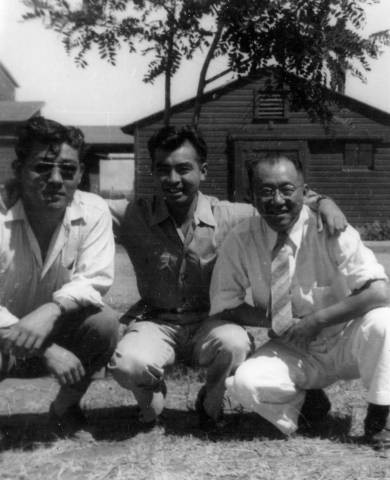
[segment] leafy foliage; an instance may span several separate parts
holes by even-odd
[[[240,75],[247,75],[266,67],[275,67],[276,76],[269,80],[269,88],[288,88],[292,109],[304,108],[313,116],[327,122],[332,116],[328,101],[329,95],[324,86],[336,91],[342,89],[347,71],[365,82],[365,72],[370,70],[370,60],[378,58],[383,48],[390,45],[389,29],[364,38],[360,33],[365,24],[365,7],[380,0],[150,0],[44,0],[23,0],[28,9],[23,18],[27,20],[40,18],[46,26],[61,34],[64,47],[68,53],[75,52],[75,63],[81,67],[87,67],[87,53],[96,47],[101,58],[115,65],[118,51],[124,46],[132,53],[137,51],[152,56],[144,77],[144,82],[152,82],[161,75],[165,76],[166,123],[169,121],[171,79],[179,69],[184,59],[191,59],[196,51],[208,49],[199,77],[194,117],[194,124],[198,122],[208,67],[212,59],[222,55],[227,56],[230,69]]]
[[[368,38],[363,38],[359,32],[364,26],[366,19],[364,5],[378,2],[370,0],[297,0],[293,2],[284,0],[265,1],[247,0],[244,7],[242,0],[231,0],[229,9],[225,13],[226,26],[221,40],[225,46],[231,68],[240,74],[244,75],[269,66],[277,66],[277,88],[288,88],[293,108],[304,108],[314,117],[319,117],[326,122],[332,115],[327,103],[324,86],[339,91],[344,84],[346,71],[365,81],[365,71],[370,70],[370,59],[376,59],[381,51],[381,46],[388,45],[390,37],[387,30]]]
[[[390,220],[379,222],[381,221],[375,221],[370,223],[366,223],[359,226],[357,228],[363,240],[376,241],[390,240]]]

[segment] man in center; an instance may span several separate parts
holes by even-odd
[[[163,373],[166,367],[173,364],[178,356],[207,369],[206,385],[199,392],[197,404],[201,428],[213,425],[221,415],[226,377],[244,361],[252,349],[251,339],[243,328],[233,322],[222,320],[208,320],[210,278],[219,248],[227,233],[242,220],[258,213],[250,204],[232,203],[203,195],[198,188],[207,175],[207,147],[202,137],[191,128],[166,127],[157,132],[148,143],[151,158],[155,195],[152,200],[140,199],[128,205],[125,211],[115,207],[115,201],[110,204],[119,240],[127,250],[135,271],[141,300],[127,314],[131,321],[124,337],[119,343],[109,366],[115,379],[124,387],[132,390],[140,408],[140,421],[152,426],[163,409],[166,390]],[[344,228],[345,218],[330,199],[319,202],[327,223],[334,230]]]

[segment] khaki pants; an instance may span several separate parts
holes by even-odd
[[[125,335],[119,343],[108,367],[120,385],[132,391],[140,407],[143,420],[150,421],[156,418],[162,411],[164,404],[164,399],[160,388],[164,375],[164,369],[174,363],[178,354],[190,361],[196,366],[205,367],[207,371],[205,408],[209,415],[216,418],[220,412],[225,390],[225,380],[247,357],[251,350],[251,341],[245,330],[238,325],[217,320],[207,320],[203,322],[186,325],[176,325],[167,322],[151,321],[142,321],[131,324]]]

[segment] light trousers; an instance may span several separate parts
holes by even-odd
[[[379,405],[390,405],[390,308],[375,308],[359,319],[349,322],[343,330],[336,337],[320,343],[314,342],[304,351],[299,351],[277,340],[271,340],[257,350],[254,355],[242,364],[237,370],[234,376],[228,378],[226,382],[228,394],[248,410],[253,411],[265,418],[286,434],[294,432],[297,428],[299,414],[305,398],[305,390],[324,388],[341,379],[350,379],[361,378],[364,386],[367,390],[367,402]]]
[[[127,332],[118,345],[108,367],[116,380],[123,387],[131,390],[137,401],[141,411],[141,419],[145,421],[152,421],[160,414],[164,406],[164,398],[161,389],[161,383],[164,377],[164,369],[175,362],[178,355],[188,360],[196,366],[205,367],[207,371],[206,386],[206,395],[204,401],[206,412],[213,418],[217,418],[221,411],[225,389],[225,380],[247,357],[251,351],[252,346],[250,338],[244,329],[238,325],[217,320],[205,320],[204,322],[186,325],[176,325],[166,322],[142,321],[131,324]]]

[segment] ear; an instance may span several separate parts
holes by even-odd
[[[208,166],[207,162],[205,162],[200,165],[201,179],[201,180],[205,180],[207,176],[208,170]]]
[[[303,187],[303,194],[305,197],[308,193],[310,189],[310,186],[309,188],[308,184],[305,183]]]

